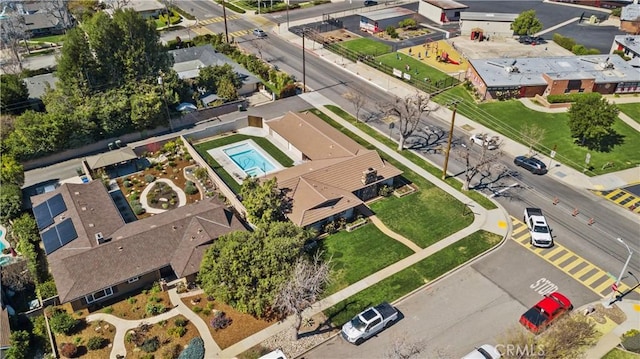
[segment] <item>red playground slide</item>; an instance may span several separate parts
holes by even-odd
[[[447,58],[447,61],[452,64],[459,65],[460,65],[460,63],[450,58]]]

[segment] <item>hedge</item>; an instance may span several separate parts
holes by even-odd
[[[187,348],[182,351],[177,359],[204,359],[204,342],[200,337],[196,337],[191,340],[188,345]]]
[[[571,94],[549,95],[547,97],[547,102],[552,103],[572,103],[576,102],[579,98],[581,98],[585,96],[596,96],[600,97],[601,95],[598,93],[571,93]],[[598,95],[593,95],[596,94]]]

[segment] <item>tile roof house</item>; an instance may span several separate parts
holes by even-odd
[[[54,191],[32,197],[33,209],[43,242],[50,269],[56,284],[60,303],[70,302],[74,309],[82,308],[110,297],[120,295],[139,288],[165,277],[193,277],[198,271],[205,250],[217,238],[232,231],[246,229],[230,210],[213,200],[205,200],[126,224],[100,180],[84,184],[63,184]]]
[[[221,66],[227,64],[231,65],[236,73],[243,79],[243,85],[238,91],[239,96],[252,93],[258,90],[258,85],[262,83],[256,76],[225,55],[217,52],[212,45],[204,45],[168,51],[173,58],[174,62],[173,68],[181,79],[194,79],[199,76],[200,68],[208,66]]]
[[[283,117],[263,122],[264,126],[273,140],[288,148],[290,152],[295,153],[300,164],[266,176],[266,179],[277,178],[279,188],[287,193],[292,202],[291,212],[286,215],[292,222],[303,227],[318,227],[327,222],[340,218],[352,217],[355,209],[366,201],[377,196],[380,188],[386,185],[391,187],[395,177],[401,175],[401,171],[383,160],[376,151],[366,149],[310,112],[300,113],[289,112]]]

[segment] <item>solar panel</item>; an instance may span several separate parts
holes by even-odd
[[[48,206],[50,211],[51,217],[54,217],[58,215],[67,210],[67,208],[65,204],[61,194],[57,194],[48,200],[47,201]]]
[[[36,219],[37,225],[39,229],[42,229],[52,224],[53,224],[53,220],[46,202],[33,208],[33,212]]]
[[[55,228],[57,229],[61,245],[63,246],[69,243],[73,240],[77,238],[77,233],[71,220],[69,218],[58,224]]]
[[[45,252],[47,255],[52,253],[61,247],[61,244],[58,235],[57,229],[54,227],[46,231],[41,234],[42,240],[45,248]]]

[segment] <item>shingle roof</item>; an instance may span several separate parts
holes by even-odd
[[[78,233],[77,239],[48,255],[49,266],[54,278],[61,302],[67,302],[97,291],[123,282],[128,279],[171,265],[178,276],[183,276],[197,272],[204,250],[215,238],[232,231],[245,229],[241,222],[226,208],[214,200],[204,200],[194,204],[188,205],[131,223],[125,224],[100,180],[85,184],[64,184],[52,192],[35,197],[34,205],[41,202],[61,192],[68,210],[60,215],[72,219]],[[98,244],[94,234],[100,231],[110,241],[103,244]],[[114,214],[120,218],[116,221],[112,218]]]
[[[617,55],[603,55],[566,56],[558,57],[524,58],[469,59],[470,63],[488,87],[547,85],[547,81],[543,77],[544,73],[552,79],[574,80],[595,78],[595,83],[605,83],[636,82],[640,81],[640,73]],[[614,68],[604,68],[599,65],[608,61]],[[517,72],[509,72],[508,68],[517,68]]]
[[[217,52],[211,45],[198,46],[168,51],[173,56],[174,62],[173,68],[178,74],[181,79],[189,79],[196,78],[199,74],[199,68],[207,66],[221,66],[227,64],[231,65],[235,72],[243,76],[243,83],[247,84],[254,83],[261,83],[253,74],[225,55]]]
[[[371,185],[362,183],[363,172],[372,169],[377,170],[378,182],[400,175],[403,172],[382,160],[376,150],[367,150],[334,128],[312,113],[289,113],[279,120],[268,121],[268,126],[312,160],[269,175],[265,179],[276,177],[278,181],[278,187],[285,190],[292,201],[291,211],[287,216],[291,221],[300,226],[309,225],[359,205],[362,201],[353,192]]]
[[[267,125],[283,137],[306,156],[313,161],[320,159],[336,158],[355,155],[364,148],[336,129],[312,113],[308,112],[300,113],[288,112],[286,115],[278,119],[267,121]]]

